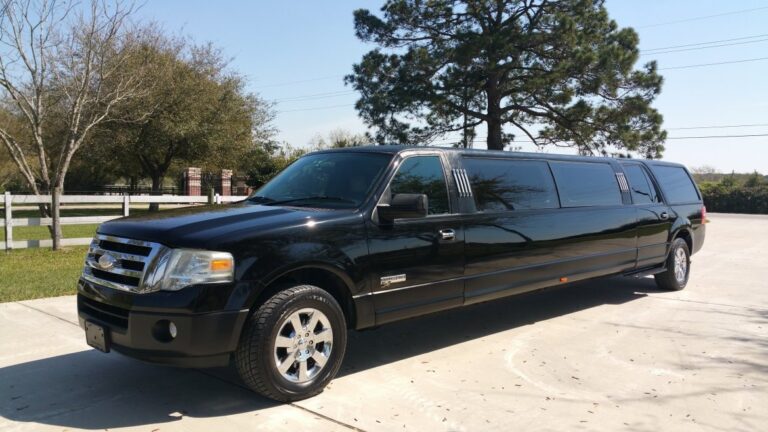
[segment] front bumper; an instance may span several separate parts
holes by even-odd
[[[248,309],[241,310],[194,313],[183,312],[179,313],[139,311],[126,308],[122,305],[111,304],[87,294],[82,289],[78,294],[78,313],[80,326],[84,328],[86,320],[95,323],[105,328],[108,334],[109,347],[125,355],[149,362],[185,367],[214,367],[227,365],[231,354],[237,347],[241,330],[248,316]],[[177,336],[173,338],[158,336],[158,322],[174,322],[177,329]]]

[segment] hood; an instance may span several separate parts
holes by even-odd
[[[308,209],[302,208],[268,206],[243,203],[230,205],[211,205],[167,210],[118,219],[103,223],[98,230],[99,234],[156,242],[172,247],[180,247],[227,250],[226,245],[237,242],[272,231],[303,225],[310,221],[319,222],[338,216],[340,212],[351,213],[349,211]]]

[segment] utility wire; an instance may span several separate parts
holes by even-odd
[[[759,61],[768,60],[768,57],[764,57],[760,58],[744,59],[741,60],[727,61],[713,63],[697,64],[680,66],[661,68],[657,70],[669,70],[686,69],[712,66],[730,64],[743,63]]]
[[[696,47],[676,49],[672,50],[662,51],[653,52],[649,53],[641,51],[640,56],[648,56],[680,52],[693,51],[713,48],[734,46],[750,44],[768,41],[768,37],[763,39],[760,39],[748,41],[728,43]]]
[[[735,138],[767,137],[768,137],[768,133],[763,134],[748,134],[726,135],[716,135],[694,136],[689,136],[667,137],[666,140],[680,140],[703,139]],[[457,137],[456,139],[444,139],[432,142],[436,144],[443,144],[459,142],[463,141],[461,137]],[[473,143],[486,141],[487,137],[477,137],[471,141]],[[535,141],[529,140],[514,140],[510,143],[532,143]],[[675,128],[678,129],[687,129],[685,128]],[[675,129],[674,127],[669,129]]]
[[[724,39],[705,42],[694,43],[681,45],[670,46],[655,48],[647,49],[643,49],[642,52],[656,51],[660,51],[679,48],[692,47],[704,45],[715,44],[727,42],[740,41],[748,39],[752,39],[759,38],[768,37],[768,34],[760,34],[758,35],[748,36],[736,38]]]
[[[756,11],[768,9],[768,6],[755,8],[747,9],[733,11],[710,15],[694,17],[690,18],[648,25],[638,26],[635,28],[647,28],[663,26],[676,24],[694,21],[710,19],[711,18],[740,14]]]
[[[346,75],[331,75],[333,76],[328,76],[308,79],[293,81],[271,84],[258,86],[254,86],[253,89],[263,88],[267,88],[285,86],[302,83],[318,81],[344,77]]]
[[[768,60],[768,57],[763,57],[759,58],[745,59],[711,63],[697,64],[659,68],[659,70],[673,70],[688,69],[721,65],[752,62]],[[305,95],[276,100],[277,103],[286,102],[292,102],[321,99],[346,95],[354,93],[354,91],[338,91],[334,92],[320,93],[315,94]],[[353,105],[345,104],[343,105],[338,105],[324,106],[301,109],[297,109],[278,111],[278,113],[284,112],[307,111],[317,110],[347,106],[355,106]]]
[[[647,28],[674,24],[718,17],[745,13],[768,9],[768,6],[755,8],[732,11],[710,15],[695,17],[679,20],[653,24],[634,27],[636,28]],[[340,78],[342,78],[346,75],[332,75],[328,76],[270,84],[251,87],[255,89],[278,87],[310,82]],[[726,42],[755,38],[764,36],[768,36],[768,34],[739,38],[727,39],[716,41],[693,44],[665,47],[643,50],[643,52],[665,50],[675,48],[681,48],[689,46],[704,45],[715,43]]]
[[[315,107],[309,108],[297,109],[285,110],[277,111],[277,113],[301,112],[306,111],[311,111],[328,109],[346,107],[354,107],[354,104],[341,104],[339,105],[335,105]]]
[[[711,139],[733,139],[740,138],[763,137],[768,137],[768,134],[749,134],[745,135],[721,135],[699,136],[666,137],[667,140],[688,140]],[[463,140],[459,138],[455,140],[442,140],[433,142],[430,144],[450,144],[463,142]],[[535,143],[531,140],[514,140],[508,143],[512,145],[516,144],[529,143]],[[482,143],[487,141],[484,139],[476,139],[471,141],[471,143]]]
[[[750,36],[671,46],[642,50],[640,55],[649,55],[673,53],[678,52],[756,43],[768,41],[768,33]],[[338,97],[356,93],[352,90],[347,91],[339,91],[302,95],[273,100],[276,104],[306,101]],[[672,70],[685,69],[768,60],[768,57],[757,58],[679,66],[661,68],[658,70]],[[301,83],[312,82],[342,77],[345,75],[335,75],[322,77],[278,83],[254,87],[258,88],[264,88],[284,86]],[[354,106],[345,104],[298,109],[284,110],[278,111],[278,113],[308,111]],[[679,22],[702,19],[766,9],[767,7],[763,7],[707,16],[678,21]],[[737,125],[735,126],[721,126],[724,127],[746,127]],[[700,128],[718,128],[717,126]],[[698,129],[693,127],[689,129]],[[662,25],[667,23],[657,24]]]
[[[755,134],[733,135],[721,135],[699,136],[692,136],[670,137],[665,138],[668,140],[673,140],[696,139],[703,139],[726,138],[737,138],[760,137],[768,137],[768,133],[766,134]]]
[[[355,90],[342,90],[344,91],[339,91],[313,94],[296,96],[292,97],[288,97],[274,100],[275,103],[295,102],[300,101],[313,100],[320,99],[337,97],[355,93]]]
[[[664,128],[670,130],[685,130],[706,129],[710,129],[733,128],[758,127],[763,127],[768,126],[768,123],[761,124],[750,124],[728,125],[723,125],[701,126],[684,127]]]

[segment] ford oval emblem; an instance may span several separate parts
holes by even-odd
[[[117,263],[117,259],[113,256],[108,254],[104,254],[98,259],[98,263],[99,267],[103,270],[109,270],[115,267]]]

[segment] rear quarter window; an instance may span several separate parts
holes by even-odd
[[[562,207],[608,206],[622,204],[622,195],[612,166],[606,163],[576,162],[550,162],[559,193]]]
[[[653,166],[652,169],[660,185],[668,204],[673,204],[697,202],[701,199],[692,180],[685,169],[681,167],[661,166]]]
[[[630,190],[634,204],[647,204],[660,202],[656,189],[644,168],[639,165],[633,164],[628,164],[623,167],[629,181]]]

